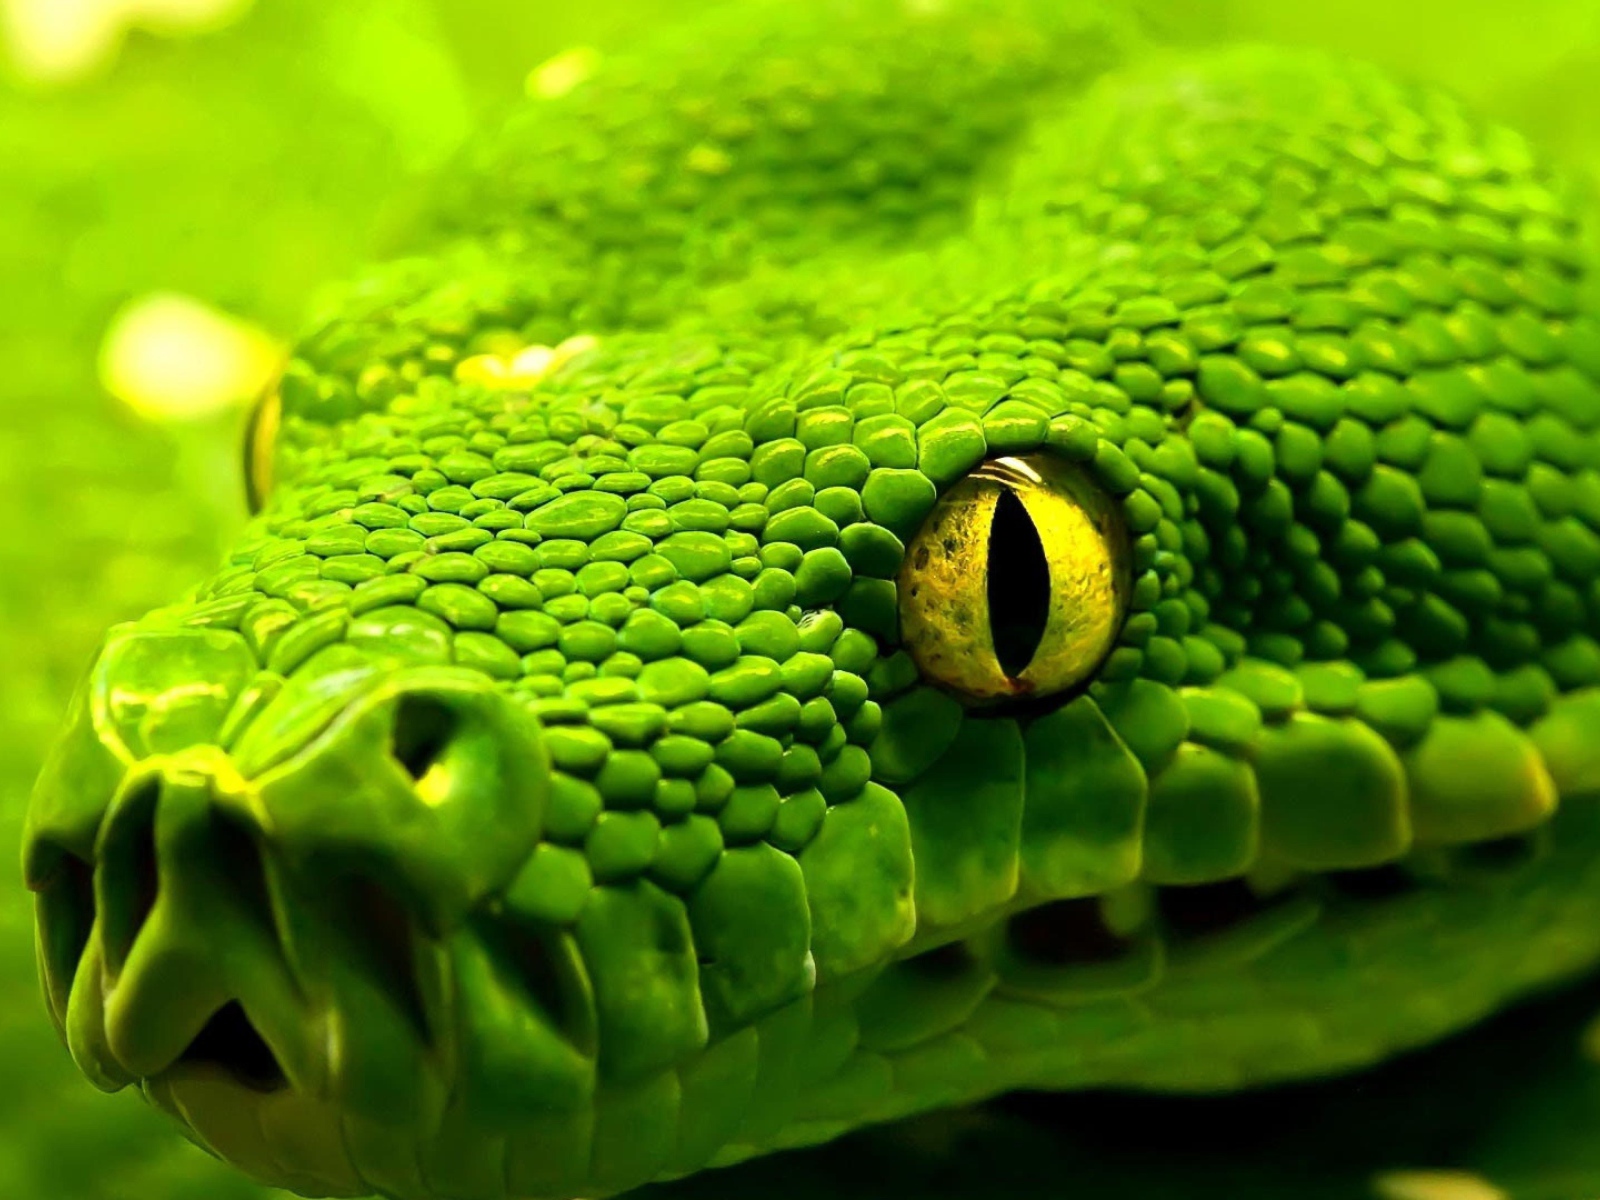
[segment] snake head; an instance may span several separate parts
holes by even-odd
[[[77,1063],[102,1088],[135,1082],[204,1146],[263,1180],[313,1194],[474,1197],[595,1195],[1016,1086],[1216,1089],[1351,1068],[1445,1033],[1600,958],[1596,619],[1600,550],[1600,343],[1578,210],[1518,139],[1368,71],[1261,50],[1086,82],[1124,47],[1113,25],[1018,0],[932,13],[752,16],[752,32],[687,33],[658,53],[666,75],[622,71],[515,119],[443,214],[437,254],[376,271],[309,332],[258,416],[249,456],[259,512],[224,567],[187,600],[110,635],[34,796],[25,850],[48,1002]]]

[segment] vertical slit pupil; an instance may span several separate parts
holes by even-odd
[[[1049,567],[1038,530],[1023,503],[1010,489],[1000,491],[990,530],[987,572],[987,592],[992,640],[998,662],[1008,678],[1020,675],[1031,661],[1043,637],[1051,606],[1051,585]]]

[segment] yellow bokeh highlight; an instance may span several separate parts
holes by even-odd
[[[573,358],[596,347],[599,341],[591,335],[577,335],[563,341],[554,347],[537,344],[527,346],[507,354],[485,353],[463,359],[455,366],[454,375],[458,382],[473,383],[496,389],[524,389],[534,385]]]
[[[101,344],[99,367],[103,387],[142,416],[155,421],[182,421],[206,417],[252,400],[264,390],[281,361],[283,350],[264,331],[192,298],[174,293],[154,293],[128,304],[112,320]]]
[[[590,78],[599,67],[600,53],[592,47],[575,47],[556,54],[534,68],[527,77],[526,88],[528,96],[543,99],[554,99],[568,94]]]
[[[113,59],[129,29],[140,28],[166,35],[207,32],[238,20],[250,7],[254,0],[0,0],[0,36],[10,61],[23,76],[36,82],[63,84],[90,74]]]
[[[1381,1200],[1509,1200],[1508,1193],[1488,1180],[1474,1173],[1448,1170],[1430,1171],[1390,1171],[1378,1177],[1374,1189]]]

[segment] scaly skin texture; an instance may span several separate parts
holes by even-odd
[[[522,111],[447,188],[417,256],[333,295],[262,411],[253,456],[263,509],[222,570],[185,601],[112,632],[35,793],[24,850],[49,1007],[83,1072],[106,1089],[136,1082],[199,1142],[263,1180],[311,1194],[465,1197],[596,1195],[1019,1086],[1214,1090],[1348,1069],[1438,1037],[1598,959],[1600,598],[1600,334],[1576,204],[1515,136],[1365,69],[1264,49],[1182,61],[1149,51],[1098,9],[999,0],[945,5],[744,6]]]

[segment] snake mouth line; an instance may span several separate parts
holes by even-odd
[[[1444,850],[1418,851],[1393,862],[1359,869],[1272,876],[1264,873],[1202,884],[1157,886],[1139,883],[1096,895],[1050,901],[1017,910],[984,926],[914,950],[890,967],[875,991],[894,995],[904,987],[948,989],[966,980],[973,1006],[990,993],[1061,1008],[1143,993],[1171,975],[1213,973],[1241,968],[1325,921],[1360,923],[1410,898],[1444,888],[1482,887],[1499,883],[1537,863],[1548,850],[1551,831],[1547,828]],[[864,1007],[870,1018],[877,1006],[870,992]],[[874,1044],[869,1020],[868,1045]]]
[[[238,928],[253,930],[259,956],[246,976],[282,975],[298,997],[274,1017],[235,986],[202,986],[188,1007],[190,1032],[158,1061],[125,1062],[103,1046],[114,1083],[204,1068],[223,1074],[247,1091],[264,1095],[295,1088],[326,1097],[338,1091],[342,1071],[364,1018],[344,1012],[352,994],[367,1011],[381,1010],[388,1037],[409,1046],[408,1056],[447,1076],[459,1070],[461,1028],[480,1015],[484,996],[511,997],[588,1073],[600,1057],[598,1022],[587,966],[568,936],[512,918],[495,904],[484,905],[446,937],[428,930],[395,892],[367,874],[345,870],[323,880],[316,905],[273,898],[283,888],[260,846],[230,818],[209,829],[219,895],[229,897]],[[975,927],[913,941],[891,971],[945,978],[972,961],[996,972],[995,989],[1057,1005],[1144,991],[1173,969],[1219,968],[1256,957],[1309,928],[1326,913],[1395,900],[1417,890],[1515,870],[1537,858],[1551,831],[1544,827],[1530,833],[1448,848],[1414,850],[1399,860],[1357,870],[1271,874],[1263,870],[1213,883],[1157,886],[1143,881],[1094,895],[1022,904]],[[112,853],[95,866],[59,846],[38,892],[39,952],[52,1013],[66,1030],[75,1007],[102,1011],[129,981],[117,978],[151,927],[162,937],[164,904],[171,904],[153,849],[153,789],[135,781],[124,787]],[[315,986],[303,973],[308,922],[340,964],[339,977]],[[295,1028],[326,1023],[331,1012],[346,1024],[330,1034],[339,1051],[305,1047]],[[91,1006],[73,995],[84,990],[101,993]],[[323,1000],[305,1008],[307,993],[321,990]]]
[[[40,949],[48,988],[76,1057],[96,1082],[135,1083],[209,1149],[267,1183],[333,1194],[363,1195],[387,1153],[337,1132],[351,1121],[423,1156],[457,1122],[490,1112],[503,1123],[534,1105],[562,1116],[616,1103],[614,1012],[597,1005],[595,982],[601,969],[569,929],[527,920],[492,898],[446,929],[436,928],[413,909],[404,892],[352,859],[309,880],[288,872],[268,840],[206,807],[202,856],[173,858],[160,814],[188,791],[158,791],[131,778],[120,792],[106,842],[114,852],[91,862],[58,845],[39,892]],[[1272,874],[1259,864],[1247,875],[1199,885],[1132,884],[1091,895],[1031,902],[916,952],[884,969],[855,1000],[863,1049],[896,1052],[958,1027],[990,997],[1056,1010],[1146,995],[1166,978],[1226,974],[1328,921],[1373,921],[1416,893],[1504,875],[1536,861],[1555,832],[1548,824],[1529,834],[1409,853],[1392,862],[1361,870]],[[172,976],[149,950],[194,921],[208,950],[237,968],[208,979],[204,962],[188,977]],[[410,756],[424,777],[435,757],[420,726]],[[128,999],[140,992],[167,999],[166,1007]],[[311,1130],[333,1139],[310,1154]],[[704,972],[707,947],[693,946]]]

